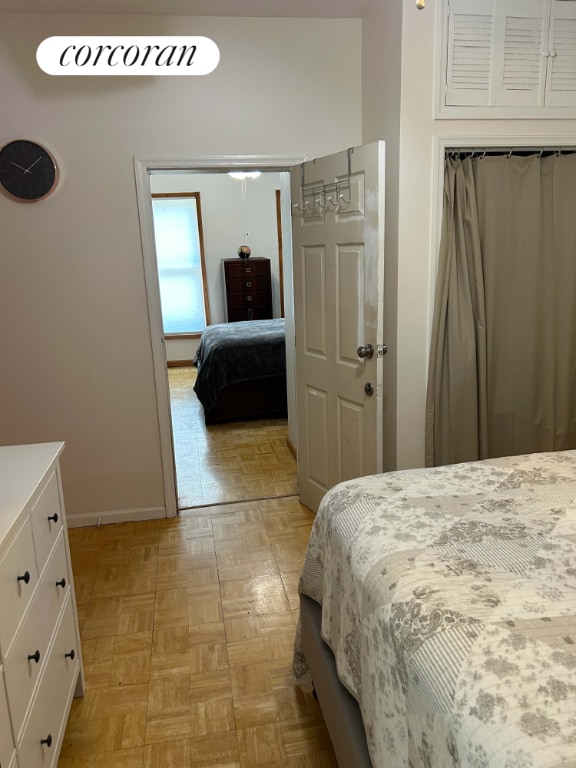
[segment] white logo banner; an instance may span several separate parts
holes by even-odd
[[[45,73],[52,75],[78,76],[183,75],[205,75],[211,73],[219,64],[220,54],[218,47],[210,38],[198,36],[54,36],[46,39],[38,46],[36,56],[38,64]]]

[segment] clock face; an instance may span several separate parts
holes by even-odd
[[[34,142],[26,140],[16,140],[7,144],[0,149],[0,184],[15,198],[25,201],[37,201],[46,197],[55,189],[58,179],[58,170],[55,160],[45,148]]]

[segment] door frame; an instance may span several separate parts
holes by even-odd
[[[159,279],[157,267],[151,198],[150,172],[156,170],[212,171],[223,172],[239,170],[288,171],[305,160],[304,156],[261,156],[223,155],[219,156],[194,156],[183,158],[134,158],[134,169],[146,292],[157,406],[166,517],[176,517],[178,512],[176,476],[166,352],[161,311]]]

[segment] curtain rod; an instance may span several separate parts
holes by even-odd
[[[507,156],[518,155],[523,156],[537,154],[544,156],[567,154],[571,154],[576,153],[576,147],[558,146],[509,147],[484,147],[480,148],[474,147],[451,147],[445,149],[445,157],[464,156],[476,156],[481,157],[488,156],[509,155]]]

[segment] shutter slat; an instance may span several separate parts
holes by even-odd
[[[543,21],[538,17],[525,18],[509,15],[506,18],[504,42],[503,79],[502,87],[504,104],[511,100],[515,103],[532,104],[537,105],[543,76],[542,67]]]
[[[550,86],[549,104],[563,106],[576,105],[576,18],[555,18],[554,25],[554,31],[553,48],[557,55],[552,60],[552,68],[550,80]]]
[[[448,82],[447,103],[480,105],[488,103],[491,69],[493,25],[491,18],[483,15],[454,12],[451,46],[451,65]]]

